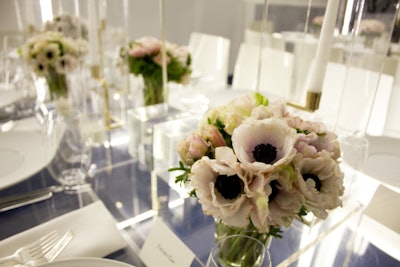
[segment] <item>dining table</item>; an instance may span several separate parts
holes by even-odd
[[[168,111],[175,110],[174,116],[156,120],[151,126],[147,146],[148,158],[142,159],[143,154],[132,153],[132,133],[139,129],[132,129],[131,117],[135,110],[128,111],[127,122],[117,127],[107,130],[105,143],[92,149],[92,170],[86,179],[87,183],[79,191],[71,193],[61,189],[52,191],[49,197],[31,204],[0,211],[0,258],[11,254],[17,249],[53,230],[65,231],[72,230],[74,238],[57,257],[54,262],[75,259],[99,259],[135,266],[205,266],[214,240],[214,217],[205,214],[196,198],[188,196],[187,189],[174,182],[176,174],[168,170],[178,159],[174,146],[179,138],[195,129],[197,121],[207,107],[225,102],[229,99],[249,92],[226,89],[215,89],[209,92],[205,90],[188,93],[179,88],[171,90]],[[268,250],[274,266],[399,266],[399,261],[372,244],[357,231],[365,206],[355,197],[346,195],[342,206],[332,211],[326,220],[310,219],[304,222],[294,221],[290,227],[282,229],[282,238],[273,238]],[[46,167],[47,161],[39,162],[35,166],[24,160],[0,176],[0,199],[49,188],[59,188],[59,184],[50,174]],[[1,169],[9,168],[3,162],[11,162],[3,152],[17,144],[5,145],[14,139],[10,137],[23,133],[32,136],[31,142],[41,142],[32,138],[42,132],[34,117],[22,118],[13,129],[5,133],[0,133],[0,159]],[[41,153],[40,145],[27,143],[23,152],[31,145],[35,149],[32,158]],[[187,110],[194,103],[205,105],[203,110]],[[164,142],[157,142],[154,136],[156,132],[162,135]],[[173,132],[183,123],[188,126],[177,134]],[[162,155],[155,158],[155,154],[163,149]],[[165,257],[157,256],[161,252]],[[25,169],[22,173],[17,169]]]

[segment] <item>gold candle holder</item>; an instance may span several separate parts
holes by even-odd
[[[302,106],[298,104],[290,102],[287,103],[288,105],[298,109],[310,112],[312,112],[316,111],[319,107],[319,105],[322,93],[320,92],[316,92],[308,91],[307,94],[306,98],[306,102],[305,106]]]
[[[320,100],[322,95],[321,92],[312,92],[308,91],[307,93],[306,100],[306,108],[313,111],[317,110],[319,107]]]
[[[105,19],[101,19],[103,20],[100,20],[100,31],[105,31],[107,26],[107,24]]]
[[[31,34],[35,33],[36,30],[34,25],[30,24],[28,26],[28,33]]]
[[[100,79],[101,75],[100,74],[100,66],[96,65],[90,67],[91,77],[95,79]]]
[[[112,116],[110,111],[109,96],[109,87],[107,81],[103,78],[101,74],[101,70],[100,66],[96,65],[95,66],[91,66],[90,70],[92,78],[99,82],[103,91],[104,107],[104,113],[105,119],[106,129],[109,130],[123,126],[122,125],[122,121]]]

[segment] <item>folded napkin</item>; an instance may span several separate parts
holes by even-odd
[[[57,260],[62,259],[80,257],[103,257],[126,246],[126,242],[119,231],[116,227],[116,222],[112,216],[101,201],[96,202],[77,210],[68,213],[53,219],[45,223],[15,235],[8,238],[0,242],[0,257],[9,255],[19,248],[32,242],[54,230],[58,230],[62,234],[69,230],[73,233],[74,237],[70,243],[57,258]]]

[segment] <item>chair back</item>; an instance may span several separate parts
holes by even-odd
[[[276,96],[288,97],[291,85],[293,68],[293,56],[291,53],[279,50],[268,48],[263,48],[262,52],[261,63],[260,60],[260,46],[258,45],[246,43],[241,43],[234,69],[232,84],[232,89],[257,90],[257,82],[259,65],[261,66],[260,77],[260,91],[266,92]]]
[[[231,42],[229,39],[219,36],[196,32],[191,32],[188,46],[192,56],[193,77],[205,78],[217,81],[223,81],[226,85],[228,77],[228,69],[230,48]]]

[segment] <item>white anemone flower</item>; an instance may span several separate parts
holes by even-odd
[[[248,119],[235,129],[232,136],[232,146],[240,162],[256,172],[266,173],[274,171],[278,167],[289,163],[296,153],[294,147],[297,137],[296,130],[288,126],[284,120],[273,118],[267,118],[269,119],[260,120]]]
[[[205,214],[211,215],[222,220],[229,225],[237,227],[246,227],[249,223],[249,215],[251,208],[251,203],[246,194],[248,187],[247,179],[242,172],[233,151],[229,152],[232,149],[226,148],[218,148],[216,152],[216,158],[222,157],[223,161],[211,159],[206,156],[195,162],[191,169],[190,181],[195,190],[199,201]]]
[[[34,72],[40,76],[45,76],[48,72],[49,67],[47,63],[42,60],[34,60],[30,63],[34,66],[33,67]]]
[[[43,47],[43,50],[39,53],[37,57],[41,60],[49,62],[53,62],[57,60],[61,54],[61,52],[58,44],[56,43],[50,43]]]
[[[339,198],[344,194],[343,179],[344,175],[341,171],[336,161],[330,157],[329,152],[325,151],[317,152],[317,157],[311,158],[303,158],[301,154],[297,154],[293,161],[295,165],[298,176],[297,182],[299,190],[305,195],[305,207],[319,218],[325,219],[328,215],[327,210],[330,210],[342,205],[342,200]]]
[[[57,73],[65,74],[72,71],[73,70],[78,66],[78,62],[76,58],[70,55],[66,54],[61,57],[58,58],[55,63],[55,68]]]
[[[270,208],[269,218],[272,225],[282,225],[286,227],[289,227],[293,219],[299,217],[298,215],[305,201],[304,196],[294,185],[296,177],[294,170],[290,167],[285,167],[275,172],[270,175],[270,182],[266,184],[265,189],[267,193],[269,201]]]

